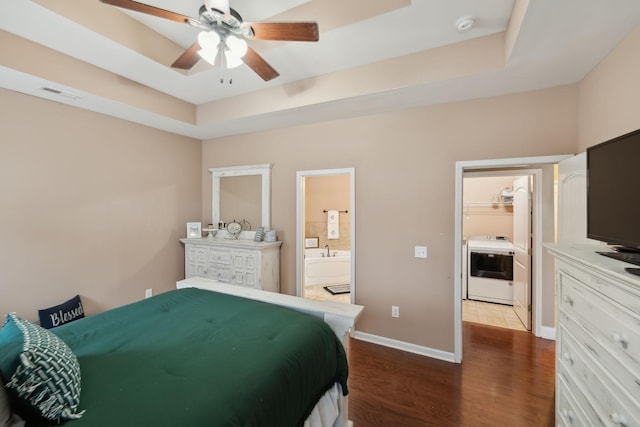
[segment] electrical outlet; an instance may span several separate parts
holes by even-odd
[[[425,246],[415,246],[415,258],[427,258],[427,247]]]
[[[152,288],[149,288],[145,290],[145,298],[150,298],[153,294]]]
[[[399,318],[399,306],[392,306],[391,316],[395,318]]]

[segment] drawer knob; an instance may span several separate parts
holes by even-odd
[[[615,413],[610,414],[610,418],[613,423],[620,426],[626,426],[627,424],[625,417],[623,415],[613,412]]]
[[[573,358],[569,352],[565,352],[563,355],[563,359],[570,364],[573,365],[574,361]]]
[[[628,342],[625,338],[625,337],[620,334],[616,332],[614,332],[612,336],[613,341],[619,345],[625,350],[628,346]]]
[[[573,420],[573,413],[571,410],[567,409],[563,409],[561,412],[563,417],[567,419],[571,424]]]
[[[572,298],[568,296],[564,296],[563,299],[563,301],[571,306],[573,306],[574,302]]]

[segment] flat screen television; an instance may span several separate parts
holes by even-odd
[[[587,237],[613,245],[614,252],[598,252],[604,255],[640,266],[640,129],[634,131],[591,147],[587,148]]]

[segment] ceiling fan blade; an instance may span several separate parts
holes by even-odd
[[[189,70],[201,59],[197,52],[201,49],[197,41],[185,51],[171,66],[178,69]]]
[[[245,22],[241,26],[249,26],[252,28],[254,35],[251,39],[258,40],[289,41],[305,41],[314,42],[319,40],[319,30],[317,22]]]
[[[184,23],[190,20],[194,20],[194,18],[176,13],[142,3],[131,0],[99,0],[103,3],[146,14],[182,23]]]
[[[249,46],[246,53],[241,60],[248,66],[265,81],[271,80],[279,76],[279,73],[260,56],[255,50],[250,47]]]

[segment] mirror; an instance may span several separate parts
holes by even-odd
[[[234,219],[240,221],[244,219],[250,222],[252,232],[260,226],[270,229],[270,190],[271,168],[270,164],[255,165],[214,168],[208,169],[212,174],[213,183],[212,188],[212,222],[215,228],[221,220],[227,222]]]
[[[248,175],[246,176],[234,176],[222,177],[220,180],[220,218],[222,222],[228,223],[234,220],[244,225],[244,229],[255,230],[262,223],[262,199],[261,176],[257,175]]]

